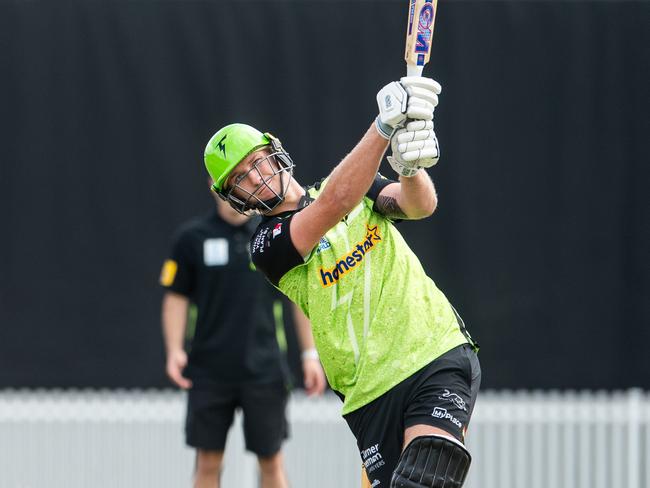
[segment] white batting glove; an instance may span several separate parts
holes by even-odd
[[[376,126],[380,134],[388,140],[396,128],[401,127],[407,119],[418,120],[432,120],[434,110],[438,103],[438,96],[441,92],[441,86],[435,80],[417,76],[411,77],[402,77],[399,82],[392,82],[382,88],[377,95],[377,101],[379,108],[379,114],[376,120]]]
[[[399,175],[407,177],[412,177],[418,172],[420,168],[427,168],[434,165],[438,162],[440,155],[439,144],[434,131],[432,121],[416,120],[408,123],[405,128],[398,129],[391,138],[392,156],[388,156],[388,161],[391,166]]]

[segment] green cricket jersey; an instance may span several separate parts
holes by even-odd
[[[303,260],[291,243],[289,230],[294,212],[267,218],[258,228],[251,241],[251,252],[254,263],[280,290],[301,307],[311,321],[314,338],[330,386],[344,396],[343,415],[369,403],[452,348],[471,341],[446,297],[425,273],[420,262],[391,221],[373,209],[375,197],[390,181],[378,176],[365,198],[340,222],[323,236],[316,248]],[[321,184],[308,189],[308,196],[316,200],[326,184],[326,180]]]

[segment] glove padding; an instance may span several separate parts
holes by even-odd
[[[414,176],[420,168],[427,168],[433,166],[438,162],[440,155],[439,145],[434,131],[432,121],[417,120],[409,122],[405,128],[398,129],[391,138],[392,156],[388,156],[388,161],[392,168],[401,176],[410,177]]]
[[[376,120],[376,126],[382,136],[389,139],[395,129],[402,126],[407,119],[420,120],[432,120],[434,110],[438,103],[438,96],[441,92],[441,85],[434,80],[429,78],[414,76],[412,77],[402,77],[399,82],[392,82],[382,88],[377,95],[377,101],[379,108],[379,114]]]

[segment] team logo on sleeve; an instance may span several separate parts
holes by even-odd
[[[164,262],[161,272],[160,279],[160,285],[167,287],[171,286],[173,283],[177,272],[178,266],[176,261],[169,259]]]
[[[331,243],[327,240],[327,238],[323,236],[320,240],[318,245],[317,252],[318,253],[330,248],[331,247]]]
[[[374,249],[377,244],[382,240],[379,231],[378,226],[370,227],[366,224],[366,233],[365,238],[357,243],[352,250],[342,257],[337,259],[336,265],[329,269],[319,268],[321,284],[324,288],[336,284],[341,277],[352,270],[364,260],[366,254]]]

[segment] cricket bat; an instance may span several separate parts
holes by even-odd
[[[424,66],[429,60],[438,0],[410,0],[406,37],[406,45],[404,58],[407,65],[407,76],[421,76]]]

